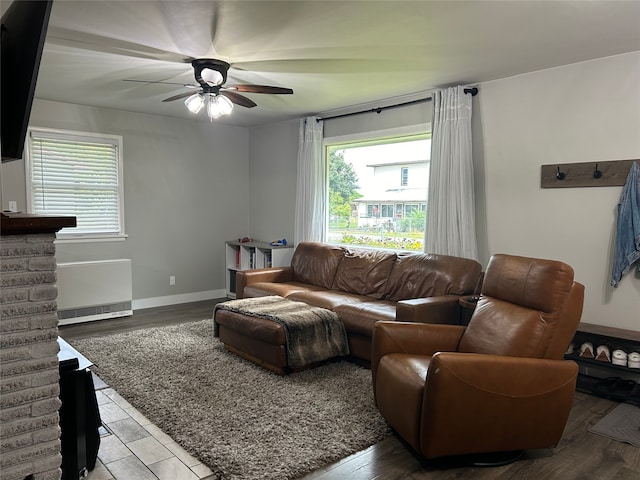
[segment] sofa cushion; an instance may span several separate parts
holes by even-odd
[[[396,321],[396,302],[380,301],[372,301],[370,302],[362,302],[351,304],[344,304],[336,307],[335,311],[344,325],[346,330],[349,334],[356,333],[364,336],[371,337],[376,322],[381,320],[388,321]]]
[[[314,285],[328,289],[332,287],[338,267],[344,256],[345,251],[342,247],[315,242],[301,242],[297,246],[291,261],[291,266],[293,270],[293,280],[296,282]]]
[[[244,287],[243,294],[244,298],[276,295],[286,297],[295,292],[314,290],[325,290],[320,287],[296,282],[255,282]]]
[[[450,294],[455,295],[461,295],[473,293],[481,276],[481,265],[474,260],[451,256],[430,254],[407,254],[398,255],[386,285],[386,292],[384,298],[391,301],[397,301],[415,298],[438,296]]]
[[[361,302],[367,300],[367,297],[336,290],[310,290],[306,291],[301,291],[293,292],[287,296],[287,299],[306,303],[306,304],[335,311],[339,305],[349,304]]]
[[[396,259],[396,254],[392,252],[369,250],[348,250],[339,265],[337,271],[332,288],[338,290],[361,295],[369,296],[380,300],[385,295],[385,285]]]

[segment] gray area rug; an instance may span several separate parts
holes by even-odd
[[[218,339],[213,337],[213,321],[209,319],[175,326],[153,328],[69,342],[94,363],[96,373],[150,420],[190,453],[208,466],[221,479],[294,479],[370,446],[392,433],[374,406],[370,371],[349,362],[342,361],[283,377],[271,373],[226,351]]]
[[[628,443],[636,447],[640,447],[640,407],[625,403],[621,403],[608,413],[596,424],[589,429],[589,431],[618,441]]]

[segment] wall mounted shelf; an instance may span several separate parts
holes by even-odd
[[[640,165],[640,160],[616,160],[614,161],[589,162],[562,164],[541,165],[541,188],[561,188],[584,187],[609,186],[624,186],[630,169],[633,163],[637,161]]]

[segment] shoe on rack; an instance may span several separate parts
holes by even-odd
[[[636,352],[633,352],[628,355],[628,366],[629,368],[640,369],[640,353]]]
[[[593,344],[590,342],[584,342],[581,346],[579,356],[583,358],[588,358],[593,359],[594,357]]]
[[[619,350],[614,350],[612,356],[612,362],[614,365],[623,366],[627,367],[627,353],[622,350],[617,349]]]
[[[605,345],[601,345],[597,347],[596,352],[596,360],[604,362],[611,362],[610,351],[608,346]]]

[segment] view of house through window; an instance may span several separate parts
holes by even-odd
[[[423,251],[427,195],[429,175],[431,139],[429,133],[381,140],[334,145],[327,145],[326,150],[329,176],[328,243],[416,251]]]

